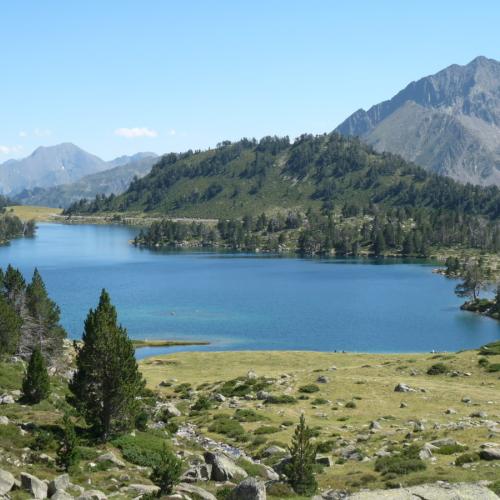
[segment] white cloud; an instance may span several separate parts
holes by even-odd
[[[28,133],[27,132],[23,130],[24,131],[20,131],[19,133],[19,137],[24,138],[28,136]]]
[[[0,145],[0,154],[11,154],[20,152],[22,149],[22,147],[17,145],[15,146],[10,146]]]
[[[145,127],[134,127],[132,128],[119,128],[114,131],[115,135],[127,138],[132,138],[145,137],[154,138],[158,136],[158,131]]]

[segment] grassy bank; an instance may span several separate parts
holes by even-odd
[[[35,220],[37,222],[41,222],[54,221],[56,217],[62,213],[62,209],[49,207],[31,206],[21,206],[11,206],[6,209],[11,212],[18,217],[23,221]]]
[[[152,347],[167,347],[190,346],[198,346],[209,345],[209,342],[205,341],[187,341],[165,340],[146,340],[132,339],[132,342],[135,348]]]
[[[179,402],[179,407],[187,413],[188,403],[181,398],[182,391],[194,389],[200,395],[222,390],[228,397],[225,402],[202,413],[176,419],[196,423],[209,437],[230,442],[257,456],[272,443],[283,447],[289,442],[299,416],[304,411],[309,425],[314,428],[323,451],[337,463],[332,467],[324,467],[318,478],[322,488],[387,487],[388,478],[375,471],[376,453],[382,450],[401,450],[412,444],[421,447],[427,442],[442,438],[451,438],[461,444],[433,454],[432,460],[425,460],[426,469],[392,477],[391,481],[409,485],[437,480],[462,481],[498,478],[498,468],[491,462],[477,461],[458,467],[453,463],[461,454],[478,452],[482,443],[498,440],[500,427],[495,425],[500,417],[499,382],[498,373],[478,364],[479,355],[475,350],[460,353],[440,354],[356,354],[297,352],[268,352],[184,353],[147,359],[141,362],[141,369],[150,387]],[[282,404],[269,404],[259,400],[241,397],[231,403],[230,381],[240,378],[239,384],[244,384],[250,369],[260,376],[274,380],[265,390],[273,394],[290,396],[295,401]],[[226,423],[227,427],[214,425],[218,418],[231,416],[231,423],[240,410],[248,410],[257,415],[252,422],[239,422],[244,432],[240,434],[236,425]],[[361,460],[344,459],[341,452],[350,443],[360,452]],[[395,386],[402,381],[417,391],[405,393],[395,392]],[[443,365],[446,373],[435,375],[426,374],[436,364]],[[370,430],[371,421],[377,421],[381,429]],[[325,377],[326,383],[318,382],[318,377]],[[496,356],[488,356],[493,364]]]

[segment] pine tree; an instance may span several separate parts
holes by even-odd
[[[70,416],[66,413],[63,418],[62,423],[63,437],[57,452],[57,464],[66,471],[77,461],[77,438],[74,425]]]
[[[72,393],[70,401],[81,413],[98,436],[104,441],[108,440],[113,433],[123,431],[133,427],[136,415],[139,409],[137,397],[145,386],[137,366],[133,344],[128,337],[126,330],[118,324],[116,310],[111,303],[109,294],[103,289],[98,306],[95,310],[90,310],[85,322],[82,347],[78,351],[76,361],[77,370],[69,386]]]
[[[154,467],[150,478],[154,484],[160,488],[160,492],[163,496],[172,493],[173,487],[179,482],[182,469],[182,462],[171,450],[164,446],[158,464]]]
[[[293,489],[300,495],[313,495],[317,489],[317,483],[314,476],[313,467],[315,462],[316,452],[316,448],[311,440],[312,436],[312,431],[306,426],[304,414],[302,414],[298,425],[295,430],[289,450],[291,457],[290,462],[286,469],[286,474]]]
[[[26,374],[22,384],[22,391],[24,400],[31,404],[35,404],[46,398],[50,392],[50,383],[45,360],[39,347],[37,345],[34,349],[31,355]]]
[[[8,301],[17,312],[20,313],[23,305],[26,286],[24,278],[20,271],[14,268],[9,264],[6,270],[3,280],[3,290]]]
[[[374,251],[374,255],[376,256],[380,256],[384,254],[386,247],[386,243],[382,231],[378,230],[375,237],[374,246],[373,244]]]
[[[14,354],[17,349],[22,321],[20,317],[4,296],[0,295],[0,354]]]
[[[65,330],[59,325],[60,317],[60,310],[56,303],[50,299],[44,283],[39,271],[35,269],[31,283],[26,287],[26,306],[27,312],[31,321],[26,321],[23,330],[23,341],[20,347],[21,352],[29,351],[32,345],[38,343],[41,347],[43,354],[49,358],[56,357],[60,352],[62,348],[62,341],[66,335]]]

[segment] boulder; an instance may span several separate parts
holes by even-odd
[[[318,384],[319,383],[323,383],[325,384],[329,382],[330,381],[328,377],[324,375],[320,375],[317,379]]]
[[[246,471],[237,465],[227,456],[220,453],[215,453],[207,451],[204,455],[206,463],[211,465],[212,467],[211,479],[215,481],[227,481],[237,477],[244,478],[248,477]]]
[[[134,497],[146,495],[155,495],[159,493],[160,489],[159,487],[154,485],[148,484],[130,484],[126,489],[130,494],[134,495]]]
[[[212,466],[209,464],[202,463],[204,464],[196,464],[191,467],[184,473],[182,477],[182,481],[192,483],[190,482],[205,481],[210,480],[212,471]]]
[[[256,393],[256,398],[259,400],[266,400],[270,397],[270,393],[266,391],[261,390]]]
[[[265,484],[261,481],[253,477],[249,477],[239,483],[237,487],[230,492],[229,496],[229,500],[267,500]]]
[[[7,425],[9,424],[9,420],[7,416],[0,416],[0,425]]]
[[[369,428],[372,430],[380,430],[381,428],[381,426],[379,422],[375,420],[370,423]]]
[[[402,383],[398,383],[394,389],[395,392],[401,392],[405,393],[412,392],[417,392],[417,391],[406,384]]]
[[[472,412],[470,415],[471,418],[486,418],[487,416],[486,412],[482,411],[474,411],[476,412]]]
[[[442,439],[437,439],[430,442],[429,444],[436,448],[440,448],[446,446],[456,446],[461,444],[453,438],[440,438]]]
[[[112,463],[118,467],[125,467],[126,464],[121,460],[112,452],[107,452],[97,457],[96,461],[100,463],[104,462],[108,462]]]
[[[175,490],[180,493],[187,494],[189,498],[191,498],[194,500],[217,500],[215,496],[203,489],[193,485],[185,483],[181,483],[176,486]]]
[[[43,499],[47,498],[48,490],[47,483],[28,473],[22,472],[21,475],[21,487],[25,490],[29,492],[36,499]]]
[[[330,467],[333,465],[333,461],[331,457],[327,456],[316,456],[315,460],[316,464],[318,464],[326,467]]]
[[[77,499],[78,500],[106,500],[107,498],[105,494],[101,491],[97,490],[87,490],[82,493]]]
[[[355,493],[344,498],[351,500],[439,500],[498,500],[498,496],[485,486],[477,484],[464,483],[450,484],[449,483],[424,484],[417,486],[387,490],[374,490]]]
[[[267,448],[262,452],[262,456],[267,457],[286,453],[285,449],[281,447],[276,445],[272,445]]]
[[[75,498],[64,490],[56,490],[54,494],[50,497],[51,499],[52,500],[72,500]]]
[[[0,404],[14,404],[15,402],[14,398],[12,395],[8,394],[4,394],[0,396]]]
[[[10,492],[13,487],[15,483],[15,479],[14,477],[10,472],[3,470],[0,469],[0,496],[6,495],[6,494]]]
[[[58,490],[65,490],[69,487],[70,483],[70,479],[68,474],[62,474],[51,480],[48,484],[48,494],[51,498]]]
[[[270,467],[266,465],[262,464],[261,465],[261,470],[264,477],[269,481],[278,481],[279,479],[279,474],[276,472]]]
[[[181,411],[172,403],[166,403],[161,405],[160,410],[162,413],[168,417],[178,417],[182,415]]]
[[[452,414],[456,414],[458,412],[453,408],[449,408],[445,410],[445,414],[452,415]]]
[[[480,458],[484,460],[500,460],[500,447],[495,448],[491,447],[493,448],[486,448],[480,451]]]
[[[258,378],[256,372],[252,370],[249,370],[247,373],[247,377],[245,377],[249,380],[256,380]]]
[[[435,446],[434,446],[430,443],[426,443],[422,448],[419,453],[419,458],[423,460],[429,460],[433,455],[433,451],[437,450],[439,448]]]

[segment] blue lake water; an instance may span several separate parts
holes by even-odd
[[[39,268],[51,295],[61,307],[62,322],[72,338],[81,336],[83,322],[89,308],[95,307],[102,287],[107,288],[118,310],[120,320],[132,338],[196,340],[206,340],[212,343],[205,347],[138,349],[138,357],[179,350],[256,350],[269,349],[382,352],[411,352],[473,348],[500,338],[500,322],[458,310],[461,300],[453,295],[454,282],[432,273],[433,266],[429,263],[390,260],[334,259],[325,260],[198,252],[158,252],[135,248],[127,242],[136,234],[131,227],[107,226],[40,224],[36,238],[15,240],[8,246],[0,247],[0,267],[10,263],[20,268],[29,278],[35,266]]]

